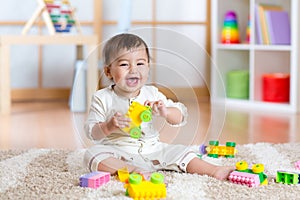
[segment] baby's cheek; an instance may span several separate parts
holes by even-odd
[[[113,78],[114,82],[116,83],[120,83],[122,79],[122,76],[120,75],[115,75]]]

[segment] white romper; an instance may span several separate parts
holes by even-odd
[[[117,131],[98,141],[95,141],[96,144],[86,150],[84,158],[84,162],[91,171],[97,171],[98,164],[105,159],[111,157],[117,158],[127,162],[129,164],[148,171],[165,170],[172,170],[180,172],[186,172],[186,166],[193,158],[197,157],[196,152],[190,147],[178,144],[168,144],[159,141],[159,133],[154,127],[151,121],[149,122],[144,122],[141,124],[142,136],[138,139],[131,138],[128,133],[126,133],[121,130]],[[107,121],[117,112],[125,114],[133,100],[142,104],[147,100],[152,101],[162,100],[167,107],[176,107],[183,113],[183,121],[179,124],[170,126],[183,126],[187,120],[187,109],[182,103],[174,102],[158,91],[157,87],[151,86],[143,86],[138,96],[132,99],[128,99],[117,95],[113,90],[113,86],[109,86],[96,92],[93,96],[90,111],[85,126],[85,130],[89,139],[93,140],[91,133],[92,129],[96,123]]]

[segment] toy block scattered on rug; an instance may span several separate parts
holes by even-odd
[[[249,187],[253,187],[261,185],[266,185],[268,184],[267,175],[266,175],[263,173],[264,169],[264,165],[262,164],[254,164],[252,167],[252,169],[248,169],[248,165],[246,161],[241,161],[236,163],[236,170],[230,173],[229,177],[228,178],[230,182],[237,184],[245,185]]]
[[[128,169],[125,167],[120,169],[117,171],[117,173],[118,177],[121,182],[126,182],[128,179],[130,174],[129,173]]]
[[[202,155],[207,154],[207,156],[215,158],[217,158],[221,156],[223,156],[227,158],[233,158],[235,155],[237,151],[235,148],[236,144],[235,142],[226,142],[226,146],[219,146],[219,141],[209,141],[209,145],[208,146],[204,145],[204,144],[200,146],[199,150]]]
[[[278,170],[277,173],[276,177],[276,181],[277,183],[292,184],[300,184],[300,173],[296,172],[288,171],[284,171]]]
[[[121,182],[128,183],[128,179],[130,175],[130,174],[127,168],[125,167],[120,169],[117,172],[118,177]],[[141,175],[144,181],[145,180],[150,180],[152,172],[148,171],[143,171],[145,172],[134,172]]]
[[[166,196],[166,185],[164,182],[164,177],[162,173],[156,172],[151,173],[149,172],[129,173],[128,169],[126,168],[122,168],[117,171],[118,177],[120,181],[125,183],[124,187],[126,190],[126,196],[128,196],[134,199],[158,199],[165,198]]]
[[[297,160],[294,164],[296,169],[299,170],[300,170],[300,159],[298,162]]]
[[[164,182],[164,177],[161,173],[155,172],[151,174],[150,181],[143,179],[142,175],[133,173],[129,175],[128,183],[124,186],[126,189],[126,195],[134,199],[157,199],[166,198],[166,186]]]
[[[97,172],[92,172],[81,176],[79,180],[80,180],[79,186],[80,185],[82,187],[97,188],[105,184],[110,181],[110,173],[106,172],[96,171]]]

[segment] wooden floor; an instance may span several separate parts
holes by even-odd
[[[162,131],[161,140],[169,143],[200,144],[212,140],[218,140],[222,143],[229,141],[233,141],[239,144],[262,142],[282,143],[291,142],[300,142],[300,116],[295,114],[278,114],[255,111],[247,111],[227,110],[225,120],[217,118],[212,114],[208,101],[199,101],[199,105],[187,105],[189,111],[189,120],[187,126],[180,128],[170,127],[164,122],[160,120],[155,121],[157,128]],[[86,147],[93,144],[85,138],[84,133],[82,129],[85,117],[84,113],[74,113],[70,112],[67,101],[58,101],[57,102],[13,103],[12,112],[10,115],[0,115],[0,149],[17,149],[40,148],[52,148],[73,149]],[[212,123],[212,119],[217,121]]]

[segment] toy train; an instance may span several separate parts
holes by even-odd
[[[236,163],[236,170],[230,173],[229,177],[228,178],[230,182],[238,184],[245,185],[249,187],[253,187],[261,185],[267,185],[268,183],[267,175],[266,175],[263,173],[264,169],[264,165],[262,164],[254,164],[252,167],[252,169],[248,169],[248,165],[246,161],[241,161]]]
[[[235,142],[226,142],[226,146],[219,146],[219,141],[209,141],[209,146],[201,145],[199,150],[201,154],[207,154],[207,156],[215,158],[217,158],[220,156],[224,156],[227,158],[233,158],[235,155],[237,151],[235,148],[236,144]]]

